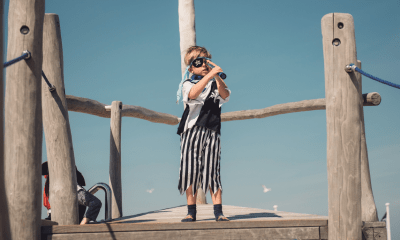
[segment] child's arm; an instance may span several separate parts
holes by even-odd
[[[214,68],[197,83],[192,87],[188,95],[188,98],[192,99],[196,99],[201,93],[206,86],[209,81],[216,75],[220,72],[222,72],[222,69],[218,66]]]
[[[229,91],[226,89],[228,88],[226,84],[223,80],[222,77],[221,79],[217,73],[214,77],[215,77],[219,94],[222,97],[220,98],[226,99],[229,95]],[[217,68],[217,66],[220,70],[220,67],[219,67],[215,64],[210,61],[207,62],[211,64],[215,67],[213,69]],[[222,73],[222,68],[221,71]],[[219,74],[219,71],[218,72]]]

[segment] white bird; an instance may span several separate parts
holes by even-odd
[[[149,190],[146,190],[146,192],[151,193],[155,190],[153,188]]]
[[[266,186],[264,185],[262,185],[263,189],[264,194],[265,193],[272,190],[270,189],[272,188],[266,188]]]

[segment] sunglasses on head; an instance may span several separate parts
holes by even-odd
[[[193,60],[191,65],[195,67],[196,68],[201,67],[203,64],[204,63],[207,61],[207,58],[200,57],[202,58],[197,58],[194,60]]]

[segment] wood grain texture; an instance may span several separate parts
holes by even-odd
[[[184,73],[187,66],[184,61],[185,54],[187,49],[192,46],[196,46],[196,40],[195,19],[195,15],[194,0],[179,0],[178,6],[179,22],[180,43],[181,61],[181,65],[182,77]]]
[[[376,106],[380,104],[381,102],[381,98],[380,94],[376,92],[374,92],[365,94],[362,95],[363,99],[363,105],[366,106]],[[362,74],[358,73],[356,74],[360,74],[360,75]],[[360,63],[361,65],[361,62]]]
[[[278,239],[319,239],[319,227],[305,227],[303,228],[260,228],[238,229],[224,229],[184,230],[158,231],[128,232],[119,232],[97,233],[60,234],[54,235],[50,238],[54,240],[79,239],[85,240],[88,239],[104,240],[125,239],[157,239],[161,240],[168,239],[212,239],[269,239],[273,240]]]
[[[41,201],[41,172],[42,150],[42,117],[41,94],[42,51],[44,4],[45,0],[10,0],[8,19],[8,40],[7,61],[21,56],[23,51],[27,50],[31,52],[31,58],[14,64],[8,67],[6,73],[5,116],[5,175],[6,191],[9,213],[11,239],[40,239]],[[19,30],[26,25],[30,30],[25,36]]]
[[[329,239],[348,239],[361,240],[361,119],[360,120],[362,105],[361,88],[361,84],[354,73],[347,73],[343,68],[350,63],[356,63],[357,60],[353,18],[350,14],[336,13],[331,13],[324,16],[321,21],[322,29],[325,76],[326,109],[327,129],[327,154],[328,176],[328,197],[329,219],[328,223]],[[333,44],[335,39],[340,41],[339,45]],[[339,28],[339,23],[343,23],[343,28]]]
[[[386,222],[374,221],[372,222],[364,222],[363,227],[366,228],[386,228]]]
[[[361,218],[363,222],[374,222],[379,221],[376,206],[374,200],[371,182],[369,163],[368,157],[368,153],[366,141],[365,129],[364,114],[363,107],[361,107],[360,111],[361,117],[360,115],[361,123],[361,211],[362,214]],[[380,98],[381,99],[379,94],[372,93],[364,97],[364,94],[362,99],[371,99],[371,101],[377,100],[374,103],[380,102]],[[357,72],[356,76],[362,88],[362,74]],[[361,61],[357,60],[357,67],[361,70]]]
[[[308,214],[303,214],[268,210],[242,207],[223,205],[224,214],[232,221],[228,222],[223,222],[216,224],[213,213],[213,204],[202,204],[197,207],[197,222],[193,223],[181,223],[180,221],[187,213],[187,209],[186,205],[158,210],[125,217],[105,223],[97,224],[92,224],[81,226],[78,225],[64,226],[42,227],[42,232],[46,234],[76,233],[103,232],[114,231],[112,232],[133,231],[158,231],[201,229],[225,229],[248,228],[270,228],[293,227],[326,227],[328,224],[327,217],[323,216]]]
[[[222,122],[238,120],[242,120],[268,117],[282,114],[307,111],[319,110],[323,110],[326,108],[325,99],[314,99],[312,100],[306,100],[295,102],[280,104],[264,108],[265,109],[246,110],[230,112],[221,114]],[[157,123],[161,123],[171,125],[176,125],[180,122],[178,117],[170,114],[156,112],[142,107],[129,105],[123,105],[122,114],[123,117],[133,117]],[[68,108],[69,111],[79,112],[93,115],[110,119],[111,113],[105,109],[107,105],[91,99],[73,96],[71,95],[66,95]],[[373,102],[378,105],[381,103],[369,98],[365,98],[372,102],[364,102],[364,106],[377,106],[372,103]],[[378,93],[373,93],[375,97],[380,96]],[[370,95],[370,93],[366,93],[365,96]]]
[[[1,211],[0,218],[0,239],[6,239],[10,238],[10,227],[9,222],[8,207],[5,189],[4,168],[4,108],[4,91],[3,70],[3,66],[0,69],[0,137],[1,135],[0,142],[0,207]],[[3,18],[4,4],[3,0],[0,0],[0,60],[1,64],[4,62],[3,57]]]
[[[181,218],[187,214],[187,205],[158,210],[125,217],[105,223],[84,225],[58,226],[50,226],[42,227],[42,237],[49,239],[55,239],[62,237],[61,239],[99,238],[100,239],[109,237],[117,239],[129,239],[133,237],[151,239],[160,237],[152,233],[158,232],[161,236],[175,238],[180,238],[176,233],[181,232],[183,236],[191,236],[195,239],[200,236],[205,239],[211,238],[215,235],[221,238],[230,232],[235,232],[235,235],[227,235],[232,238],[238,237],[242,239],[264,239],[269,236],[272,239],[326,239],[320,236],[327,235],[328,217],[309,214],[303,214],[269,210],[223,205],[224,215],[232,220],[229,222],[215,222],[212,204],[203,204],[198,206],[197,213],[197,217],[198,221],[193,223],[180,223]],[[209,231],[210,234],[202,235],[198,235],[195,233]],[[175,234],[169,235],[172,231]],[[150,235],[144,235],[147,233],[151,233]]]
[[[207,204],[206,197],[206,196],[202,188],[199,188],[197,191],[196,205],[199,204]]]
[[[179,123],[178,117],[170,114],[156,112],[139,106],[127,105],[123,105],[121,113],[123,117],[132,117],[141,119],[157,123],[162,123],[170,125],[175,125]],[[111,114],[111,111],[106,111],[105,107],[106,105],[95,100],[73,96],[71,95],[67,95],[67,100],[68,110],[71,111],[85,113],[97,116],[106,118],[110,118]]]
[[[109,184],[112,191],[112,218],[119,218],[123,216],[122,209],[122,190],[121,167],[121,124],[122,116],[121,118],[122,105],[122,101],[113,101],[111,107],[110,133],[110,153],[109,176]]]
[[[50,92],[45,81],[41,81],[42,89],[43,125],[45,135],[50,182],[50,196],[52,215],[52,220],[56,222],[60,225],[67,225],[78,224],[78,218],[77,185],[75,161],[67,104],[65,93],[63,66],[63,52],[60,25],[59,17],[55,14],[45,14],[43,34],[43,70],[49,80],[57,89]]]

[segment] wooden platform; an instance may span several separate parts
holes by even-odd
[[[104,223],[92,224],[81,226],[77,225],[69,226],[42,226],[42,239],[92,239],[99,240],[108,239],[112,240],[119,239],[217,239],[327,239],[327,217],[309,214],[303,214],[224,205],[223,207],[224,215],[230,219],[230,222],[216,222],[213,213],[213,204],[197,205],[197,221],[193,223],[181,223],[180,221],[187,213],[187,209],[186,205],[149,212],[125,217]]]

